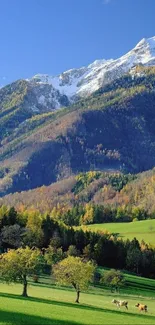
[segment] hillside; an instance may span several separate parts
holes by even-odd
[[[24,127],[24,122],[28,119],[30,119],[34,116],[40,114],[49,112],[62,106],[67,106],[69,103],[66,96],[60,95],[58,91],[54,92],[52,85],[42,85],[35,83],[36,82],[31,83],[25,80],[19,80],[15,82],[0,89],[0,120],[1,130],[0,137],[1,145],[5,144],[5,139],[3,142],[3,139],[7,138],[12,135],[12,132],[16,132],[19,126],[20,129]],[[44,101],[41,100],[42,93],[44,93]],[[59,98],[60,103],[56,105],[56,100],[57,102]]]
[[[26,207],[33,207],[38,209],[39,211],[44,212],[46,211],[51,212],[53,208],[58,206],[62,209],[67,210],[75,205],[80,204],[84,204],[91,202],[102,204],[102,203],[107,201],[108,198],[107,193],[104,189],[110,188],[112,197],[116,196],[117,192],[123,188],[127,183],[135,178],[135,176],[129,175],[125,175],[125,176],[120,173],[113,172],[109,173],[105,172],[98,172],[90,171],[90,172],[78,174],[77,176],[72,176],[68,178],[55,183],[48,186],[43,186],[32,190],[26,191],[19,193],[10,194],[0,199],[0,202],[9,206],[14,206],[18,208],[22,205]]]
[[[133,74],[128,74],[106,86],[87,98],[80,101],[67,108],[62,109],[55,112],[33,115],[32,110],[29,111],[29,117],[26,108],[26,117],[21,117],[25,111],[24,101],[20,98],[23,96],[21,90],[19,96],[15,96],[15,104],[10,103],[12,97],[16,94],[14,91],[8,96],[3,94],[3,103],[2,116],[0,122],[4,122],[4,129],[7,133],[3,132],[0,150],[0,195],[31,189],[44,185],[49,185],[52,183],[83,171],[96,170],[105,171],[109,170],[122,171],[136,173],[152,168],[155,160],[155,134],[154,130],[155,110],[154,111],[155,95],[154,89],[155,83],[155,68],[149,68],[137,67]],[[27,91],[22,83],[23,93]],[[1,88],[0,93],[3,93],[5,88]],[[14,114],[8,112],[9,109],[13,110]],[[19,111],[20,118],[16,115]]]
[[[152,220],[145,220],[127,223],[113,223],[99,224],[95,224],[87,226],[89,230],[96,231],[105,231],[105,229],[111,233],[116,234],[116,235],[124,240],[129,239],[131,240],[135,238],[141,243],[142,239],[145,243],[150,244],[154,247],[155,247],[155,221],[154,219]]]
[[[0,205],[4,204],[8,206],[13,206],[20,210],[24,208],[29,209],[34,208],[38,210],[42,213],[46,212],[50,213],[59,220],[63,220],[66,224],[73,225],[100,223],[103,224],[102,228],[104,228],[104,223],[117,222],[116,228],[119,228],[121,222],[128,222],[137,220],[154,219],[155,217],[155,206],[154,202],[155,188],[155,167],[154,169],[134,175],[130,174],[124,174],[114,171],[109,172],[91,171],[73,176],[59,181],[48,186],[39,187],[35,189],[7,195],[0,199]],[[136,227],[141,225],[134,222],[130,227]],[[152,228],[150,233],[152,236]],[[85,219],[85,214],[88,217]],[[131,235],[133,238],[133,231]]]
[[[77,305],[74,303],[75,293],[71,287],[56,287],[48,277],[42,276],[37,284],[30,281],[29,286],[30,297],[28,299],[20,296],[21,288],[21,284],[11,285],[7,285],[1,282],[0,302],[2,307],[0,324],[13,325],[24,323],[28,325],[33,324],[82,324],[103,324],[103,321],[109,324],[154,324],[155,320],[154,303],[154,291],[155,285],[154,280],[135,276],[129,274],[125,274],[126,284],[119,295],[111,292],[103,287],[92,286],[87,293],[82,291],[81,296],[81,303]],[[128,300],[129,308],[127,311],[122,307],[120,311],[115,305],[110,302],[114,299]],[[148,306],[148,314],[141,313],[136,309],[135,305],[139,300]],[[100,273],[104,273],[104,269],[100,269]]]
[[[59,181],[47,186],[42,186],[35,189],[7,195],[0,199],[0,204],[4,204],[10,206],[14,206],[18,208],[21,206],[28,207],[34,207],[43,213],[48,211],[50,214],[54,207],[60,207],[57,209],[66,211],[78,205],[85,206],[89,204],[98,206],[105,207],[106,211],[99,219],[94,219],[91,223],[97,222],[126,221],[130,221],[136,218],[137,219],[141,220],[149,218],[154,218],[155,214],[155,206],[154,202],[155,188],[155,169],[153,168],[152,170],[134,175],[130,174],[124,174],[114,171],[109,172],[91,171],[73,176]]]

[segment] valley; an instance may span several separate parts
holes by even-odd
[[[92,63],[77,69],[71,69],[52,76],[48,74],[36,74],[32,78],[20,79],[0,88],[0,324],[6,325],[43,324],[118,324],[155,324],[154,304],[155,292],[155,127],[155,37],[143,39],[131,50],[118,58],[96,60]]]

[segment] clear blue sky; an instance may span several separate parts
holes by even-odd
[[[8,83],[16,79],[30,77],[37,73],[46,73],[54,75],[71,68],[87,65],[96,59],[107,58],[116,58],[123,54],[132,48],[144,37],[151,37],[155,35],[155,0],[0,0],[0,85]]]

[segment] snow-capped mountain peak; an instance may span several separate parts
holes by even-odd
[[[138,64],[142,64],[148,66],[155,65],[155,37],[146,39],[147,38],[143,38],[134,48],[124,55],[117,59],[113,59],[107,60],[103,59],[97,60],[87,66],[71,69],[64,72],[56,76],[50,76],[47,74],[39,74],[28,80],[31,83],[40,84],[47,84],[52,86],[53,92],[56,91],[58,99],[58,94],[67,96],[70,103],[74,102],[78,98],[87,96],[99,89],[101,87],[115,79],[120,77],[131,69]],[[57,101],[57,107],[61,106]]]
[[[148,38],[144,38],[135,46],[135,50],[136,49],[143,47],[149,46],[151,51],[153,49],[155,48],[155,36],[150,38],[146,39]]]
[[[140,63],[146,65],[151,65],[152,59],[154,62],[155,58],[155,37],[154,37],[146,39],[144,37],[136,46],[133,50],[128,53],[131,54],[133,52],[135,55],[136,62],[134,63]]]

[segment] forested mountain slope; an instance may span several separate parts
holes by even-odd
[[[155,204],[154,200],[155,192],[155,167],[154,169],[134,175],[128,174],[124,175],[118,172],[99,172],[91,171],[73,176],[55,183],[48,186],[44,186],[31,190],[7,195],[0,199],[0,205],[15,206],[18,210],[29,209],[36,209],[42,213],[49,213],[61,220],[71,223],[71,225],[82,223],[86,223],[109,222],[131,221],[135,219],[140,220],[151,218],[155,218]],[[87,220],[80,220],[82,215],[85,215]]]
[[[4,88],[0,90],[0,96],[2,96],[3,109],[0,110],[1,115],[0,120],[1,126],[4,125],[1,130],[6,130],[1,135],[0,158],[0,190],[1,196],[11,192],[21,191],[30,189],[45,185],[50,185],[51,183],[78,173],[82,171],[97,170],[103,171],[111,170],[135,173],[150,169],[155,165],[155,131],[154,127],[155,119],[155,68],[138,67],[130,73],[102,88],[92,95],[66,108],[53,112],[34,115],[25,103],[25,92],[28,91],[26,98],[29,94],[28,86],[20,82],[20,88],[19,95],[17,89],[15,99],[14,98],[15,92],[4,95]]]

